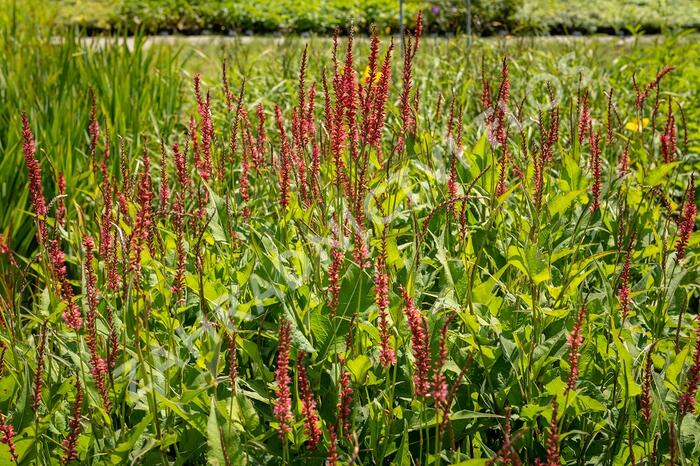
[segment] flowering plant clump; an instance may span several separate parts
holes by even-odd
[[[15,115],[11,144],[0,144],[25,185],[6,226],[0,225],[0,463],[37,464],[426,464],[698,464],[697,395],[700,380],[699,253],[695,181],[698,159],[697,100],[686,81],[699,74],[690,62],[648,68],[633,62],[606,73],[585,70],[585,55],[572,54],[583,65],[535,75],[545,60],[510,47],[484,46],[480,71],[470,57],[455,57],[421,36],[425,24],[419,14],[402,39],[381,38],[374,27],[364,39],[351,27],[329,38],[271,48],[257,60],[280,60],[281,67],[247,66],[239,50],[213,68],[199,61],[169,109],[173,125],[150,114],[149,126],[124,124],[123,107],[111,105],[124,88],[97,82],[83,89],[81,139],[70,160],[57,157],[44,127],[52,123],[29,103]],[[142,88],[155,92],[172,77],[158,68],[157,83]]]

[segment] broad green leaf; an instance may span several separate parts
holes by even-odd
[[[399,449],[396,454],[393,465],[394,464],[397,466],[411,466],[410,456],[410,452],[409,448],[410,444],[408,432],[408,424],[404,422],[404,426],[402,440]]]
[[[360,355],[355,358],[348,361],[347,366],[351,373],[354,377],[356,383],[361,384],[363,383],[368,371],[371,367],[371,362],[369,357],[365,355]]]
[[[129,430],[127,438],[122,442],[118,444],[111,455],[113,464],[119,464],[119,461],[125,461],[128,457],[128,455],[132,450],[137,441],[144,431],[152,422],[152,415],[148,412],[141,421]]]
[[[581,190],[585,185],[585,181],[578,163],[570,154],[565,154],[563,161],[565,177],[569,182],[568,190]]]
[[[311,331],[318,346],[322,347],[328,344],[328,340],[332,337],[333,328],[330,319],[316,310],[311,312],[309,318]]]
[[[672,170],[682,162],[678,161],[669,163],[665,163],[648,172],[643,181],[643,184],[649,186],[655,186],[661,183]]]
[[[508,247],[508,262],[513,265],[526,275],[530,275],[521,249],[512,245]]]
[[[577,190],[573,191],[570,191],[558,196],[554,200],[550,200],[547,204],[548,209],[551,216],[553,217],[561,214],[565,211],[583,194],[585,194],[585,190]]]
[[[450,416],[450,422],[473,419],[503,419],[505,416],[496,414],[466,410],[462,410],[452,413]],[[414,416],[408,430],[413,431],[424,428],[428,428],[437,426],[438,420],[435,415],[435,410],[429,407],[426,411],[428,417],[425,421],[421,420],[420,416]]]
[[[38,304],[36,306],[36,310],[37,314],[43,318],[48,318],[50,314],[49,312],[50,302],[50,298],[49,291],[47,287],[45,287],[39,296]]]
[[[618,355],[619,373],[618,380],[626,397],[631,398],[640,394],[641,392],[641,386],[635,381],[633,369],[634,369],[632,357],[622,341],[621,343],[618,338],[613,338]]]
[[[546,257],[542,254],[533,246],[529,247],[527,251],[523,251],[522,249],[511,245],[508,249],[508,262],[513,265],[524,273],[536,284],[541,283],[550,279],[550,274],[549,267],[546,261]]]
[[[259,426],[260,421],[256,410],[249,398],[240,389],[237,395],[218,401],[217,405],[220,413],[226,418],[226,421],[231,423],[235,429],[241,432],[246,432],[253,433]]]
[[[681,444],[686,452],[690,452],[692,457],[697,457],[698,452],[700,452],[700,424],[696,416],[688,415],[683,418],[679,431],[680,431],[680,436]]]
[[[583,411],[586,412],[605,411],[606,407],[601,403],[593,398],[583,394],[577,393],[576,398],[577,401],[580,405]]]
[[[317,352],[304,333],[295,312],[294,314],[286,305],[285,307],[287,318],[291,325],[291,338],[294,346],[295,346],[299,349],[308,353],[314,353]]]
[[[681,388],[679,384],[681,379],[680,375],[689,352],[689,347],[687,346],[674,356],[673,361],[668,366],[665,373],[664,385],[671,389],[676,393],[680,392]]]
[[[0,379],[0,402],[5,402],[10,399],[15,392],[16,385],[14,377],[7,376]]]
[[[212,218],[209,222],[209,229],[215,241],[225,243],[228,241],[225,225],[226,214],[225,203],[221,197],[212,190],[209,186],[205,184],[209,193],[209,203],[206,208],[207,215],[207,219]]]
[[[208,444],[207,459],[209,465],[216,466],[222,466],[226,465],[226,459],[221,439],[222,435],[217,418],[217,412],[215,399],[212,395],[211,400],[211,407],[207,425],[207,446]]]
[[[528,251],[527,256],[527,265],[530,276],[532,280],[536,285],[550,279],[550,271],[544,255],[537,251],[535,247],[531,247]]]
[[[534,404],[528,404],[523,406],[520,413],[520,418],[528,420],[535,420],[546,411],[547,411],[548,407]]]

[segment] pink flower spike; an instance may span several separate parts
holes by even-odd
[[[291,380],[288,372],[291,346],[291,328],[290,324],[286,319],[282,319],[280,323],[279,333],[277,363],[276,376],[276,397],[274,403],[273,413],[275,418],[279,423],[278,432],[280,439],[284,441],[288,433],[291,432],[291,424],[293,417],[291,410],[291,401],[290,384]]]

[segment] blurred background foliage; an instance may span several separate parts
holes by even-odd
[[[339,26],[353,21],[361,32],[374,22],[383,33],[396,32],[399,28],[399,0],[278,0],[265,2],[251,0],[51,0],[43,8],[56,12],[50,16],[57,26],[79,25],[94,33],[112,30],[131,32],[141,30],[147,33],[185,33],[220,32],[232,34],[307,33],[327,34]],[[599,33],[655,32],[683,29],[700,29],[700,3],[696,0],[472,0],[473,29],[480,34],[527,33]],[[466,20],[466,0],[405,0],[406,18],[413,18],[417,10],[424,10],[432,33],[450,34],[464,31]]]

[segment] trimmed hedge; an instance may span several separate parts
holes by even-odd
[[[395,33],[400,29],[399,0],[272,0],[265,2],[254,0],[122,0],[111,2],[107,0],[59,0],[59,22],[71,25],[78,25],[94,32],[103,30],[142,31],[149,34],[218,32],[246,34],[293,33],[307,33],[329,34],[338,27],[344,28],[352,22],[359,31],[367,31],[370,24],[376,24],[381,33]],[[463,32],[466,19],[466,0],[405,0],[405,20],[410,26],[417,11],[424,10],[429,33]],[[472,11],[474,32],[487,34],[507,30],[522,0],[472,0]],[[109,5],[110,14],[104,15],[105,5]],[[99,15],[91,15],[90,11],[99,11]]]
[[[148,34],[169,33],[195,34],[205,32],[248,34],[293,33],[309,33],[328,34],[338,27],[344,28],[353,21],[359,31],[367,31],[372,22],[384,33],[395,33],[399,28],[399,0],[219,0],[58,0],[57,21],[62,25],[78,25],[91,31],[118,30],[132,33],[140,30]],[[533,32],[542,33],[592,33],[596,32],[617,33],[633,30],[656,32],[667,29],[700,29],[700,1],[689,0],[472,0],[473,31],[478,34]],[[405,0],[405,14],[409,25],[418,10],[424,10],[428,32],[441,34],[464,32],[466,22],[466,0]]]

